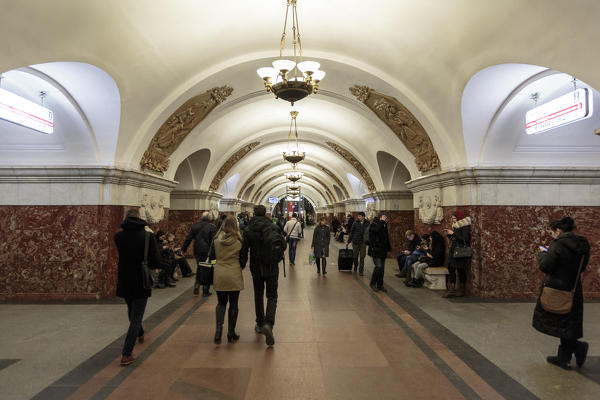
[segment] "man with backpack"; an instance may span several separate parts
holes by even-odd
[[[263,205],[259,205],[254,208],[254,216],[249,222],[243,236],[250,254],[250,268],[253,280],[256,320],[255,332],[264,334],[266,344],[270,346],[274,345],[273,327],[275,322],[279,269],[279,262],[283,260],[286,244],[284,235],[280,228],[269,220],[266,216],[266,209]],[[264,305],[265,288],[267,301],[266,312]]]

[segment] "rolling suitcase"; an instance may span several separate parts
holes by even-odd
[[[353,256],[353,250],[346,247],[345,249],[340,249],[339,251],[338,262],[338,270],[342,271],[346,270],[351,271],[353,266],[354,257]]]

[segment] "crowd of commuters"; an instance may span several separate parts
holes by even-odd
[[[132,351],[136,341],[144,341],[143,315],[151,290],[143,285],[142,262],[159,271],[155,288],[175,286],[175,270],[179,267],[182,277],[190,277],[194,275],[183,254],[192,242],[199,271],[207,265],[216,264],[213,281],[204,282],[200,272],[196,274],[194,294],[198,295],[201,285],[203,296],[211,295],[209,290],[212,283],[217,294],[215,343],[220,345],[227,312],[227,342],[236,342],[241,337],[236,331],[239,295],[244,288],[243,270],[249,260],[254,292],[256,333],[265,335],[265,344],[272,346],[275,342],[273,331],[277,306],[279,267],[287,247],[290,267],[295,265],[297,244],[303,236],[304,227],[295,212],[288,221],[268,215],[264,206],[256,206],[252,217],[245,212],[235,216],[221,215],[216,222],[208,212],[203,213],[200,221],[193,224],[181,247],[176,246],[174,234],[159,231],[154,235],[136,210],[129,210],[122,225],[123,230],[114,236],[119,254],[117,295],[125,299],[130,324],[122,351],[121,365],[127,365],[135,360]],[[576,235],[574,221],[568,216],[561,220],[552,222],[549,231],[554,239],[549,248],[540,247],[539,267],[546,275],[544,287],[573,292],[572,306],[567,312],[558,314],[545,308],[544,302],[538,299],[533,316],[533,328],[543,333],[560,338],[557,356],[548,356],[546,361],[568,370],[573,354],[579,367],[584,364],[588,350],[588,343],[578,340],[583,337],[583,301],[581,276],[589,260],[589,244],[584,237]],[[398,277],[409,287],[422,287],[426,268],[442,267],[446,258],[448,272],[447,289],[443,297],[465,297],[466,277],[471,255],[471,218],[456,210],[451,217],[451,227],[443,230],[448,242],[448,253],[445,239],[437,230],[420,236],[412,230],[405,231],[406,247],[396,258],[399,269]],[[370,221],[359,211],[356,220],[350,215],[342,223],[334,216],[330,229],[324,216],[319,219],[312,236],[311,255],[315,260],[318,274],[327,275],[327,261],[332,233],[335,238],[341,233],[347,247],[352,245],[353,271],[363,277],[365,255],[371,256],[374,266],[369,285],[373,291],[387,292],[384,283],[385,260],[392,249],[388,230],[389,216],[383,211]]]

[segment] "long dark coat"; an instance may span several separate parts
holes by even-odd
[[[147,298],[151,296],[151,290],[143,289],[142,270],[141,264],[144,257],[145,238],[146,234],[145,226],[147,225],[146,221],[139,218],[129,217],[124,220],[121,226],[123,230],[115,234],[114,239],[116,245],[119,253],[117,286],[117,296],[130,299]],[[147,259],[150,268],[160,268],[161,258],[156,239],[154,234],[149,233],[150,237],[148,254]]]
[[[315,229],[313,233],[313,237],[311,246],[314,247],[314,251],[315,257],[322,258],[329,256],[329,247],[331,235],[330,230],[328,225],[323,225],[319,224]]]
[[[541,252],[538,258],[540,270],[546,274],[543,285],[562,290],[572,290],[576,279],[578,269],[583,256],[584,260],[582,271],[584,271],[589,260],[589,244],[586,238],[576,235],[572,232],[565,232],[557,237],[550,246],[547,252]],[[571,313],[560,315],[551,313],[542,309],[539,298],[534,311],[532,324],[535,329],[550,336],[572,339],[578,339],[583,337],[583,297],[581,279],[578,279]]]
[[[387,228],[387,224],[386,224],[378,218],[375,218],[370,225],[369,232],[369,244],[370,242],[368,253],[374,258],[386,258],[388,253],[391,249]]]
[[[466,217],[452,225],[454,233],[451,235],[447,235],[450,240],[450,246],[448,264],[448,268],[466,268],[469,264],[470,258],[455,259],[451,256],[457,246],[470,246],[471,240],[471,221],[470,217]]]

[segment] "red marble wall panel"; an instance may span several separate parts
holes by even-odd
[[[472,237],[473,257],[468,273],[468,293],[475,296],[491,298],[534,298],[538,295],[543,276],[537,265],[537,253],[539,244],[548,244],[553,240],[547,232],[548,223],[569,214],[579,227],[577,233],[587,237],[591,246],[591,260],[583,278],[585,296],[589,298],[600,298],[600,226],[594,222],[600,218],[600,207],[517,206],[469,206],[457,208],[472,218]],[[419,222],[415,211],[416,229],[418,233],[430,232],[433,228],[439,231],[450,226],[450,217],[456,208],[444,208],[444,220],[441,225],[428,226]]]
[[[116,278],[118,254],[112,237],[119,230],[127,207],[119,206],[0,206],[0,213],[0,236],[3,240],[0,244],[0,300],[16,299],[31,300],[56,299],[96,299],[114,295],[116,288]]]
[[[204,210],[170,210],[168,224],[168,232],[175,234],[175,242],[181,246],[186,236],[190,230],[193,223],[200,221]],[[189,257],[193,257],[193,246],[190,246],[186,254]]]
[[[410,229],[414,229],[414,213],[412,210],[398,211],[389,211],[383,210],[390,218],[388,225],[388,230],[392,251],[387,255],[390,257],[396,257],[406,246],[405,232]]]

